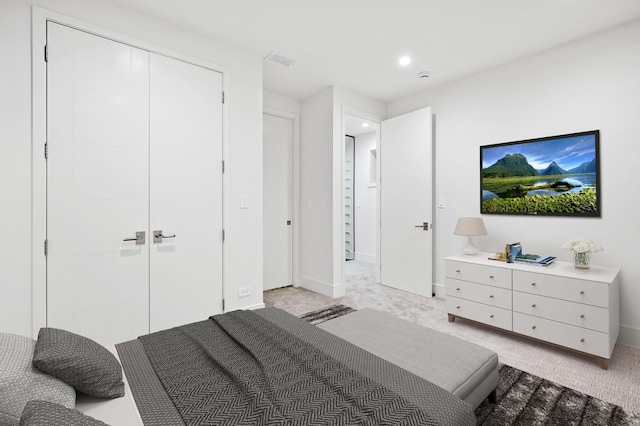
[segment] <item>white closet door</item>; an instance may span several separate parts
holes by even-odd
[[[287,286],[293,284],[292,261],[292,225],[287,224],[292,218],[292,200],[293,120],[269,114],[263,114],[263,225],[264,229],[263,238],[263,289],[267,290]]]
[[[150,324],[152,332],[174,326],[205,319],[222,311],[222,75],[214,71],[151,53],[150,70],[150,177],[150,232],[161,231],[165,237],[159,242],[150,241],[150,274],[151,280],[150,303]]]
[[[106,345],[131,339],[148,332],[148,245],[137,245],[135,241],[122,241],[148,229],[148,98],[149,53],[128,46],[53,23],[48,23],[47,106],[48,159],[47,164],[47,322],[48,326],[66,329],[86,336]]]

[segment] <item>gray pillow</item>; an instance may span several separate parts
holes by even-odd
[[[58,403],[70,408],[75,408],[76,390],[62,381],[33,367],[32,362],[34,350],[36,343],[32,338],[6,333],[0,333],[0,425],[18,425],[21,414],[27,402],[34,399],[45,400]]]
[[[52,328],[41,328],[36,343],[33,363],[35,367],[56,377],[73,386],[79,391],[92,396],[104,398],[115,398],[124,396],[124,386],[121,365],[112,353],[91,339],[63,330]]]
[[[35,400],[27,403],[21,416],[19,426],[58,426],[62,425],[67,426],[108,426],[102,422],[84,414],[77,410],[67,408],[61,405],[45,401]]]

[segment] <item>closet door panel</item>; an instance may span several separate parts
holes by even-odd
[[[49,250],[47,258],[47,326],[66,329],[86,336],[106,345],[128,340],[148,332],[148,246],[122,241],[148,229],[148,101],[149,53],[141,50],[57,24],[48,23],[47,104],[47,138],[48,144],[47,177],[47,237]]]
[[[150,64],[150,127],[151,131],[150,168],[150,230],[163,230],[163,242],[151,243],[150,264],[151,283],[150,292],[150,324],[151,332],[203,319],[222,311],[222,101],[222,77],[220,73],[170,58],[152,54]]]

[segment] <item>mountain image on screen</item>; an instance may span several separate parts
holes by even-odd
[[[596,169],[596,164],[595,157],[592,161],[583,163],[579,166],[569,170],[565,170],[554,161],[551,162],[547,168],[538,171],[532,166],[528,162],[525,156],[521,154],[508,154],[491,166],[483,169],[483,177],[497,177],[520,176],[539,176],[537,175],[549,176],[584,173],[595,173]]]
[[[529,164],[525,156],[521,154],[507,154],[491,166],[483,169],[482,173],[483,177],[498,177],[521,176],[536,176],[540,174],[534,167]]]
[[[547,168],[541,171],[540,172],[541,175],[550,176],[568,174],[568,172],[563,169],[554,161],[547,167]]]
[[[600,217],[599,162],[599,130],[480,146],[480,210],[482,214],[562,215],[571,216]]]
[[[595,157],[592,161],[583,163],[577,167],[570,169],[567,173],[571,174],[592,173],[596,173],[597,168],[596,165],[596,161]]]

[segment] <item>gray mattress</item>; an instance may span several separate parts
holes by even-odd
[[[438,386],[363,349],[283,311],[273,308],[266,308],[254,312],[302,340],[306,341],[347,366],[381,384],[427,412],[442,425],[475,425],[475,417],[472,406]],[[180,417],[154,373],[143,348],[138,340],[116,345],[135,400],[145,425],[182,424]]]

